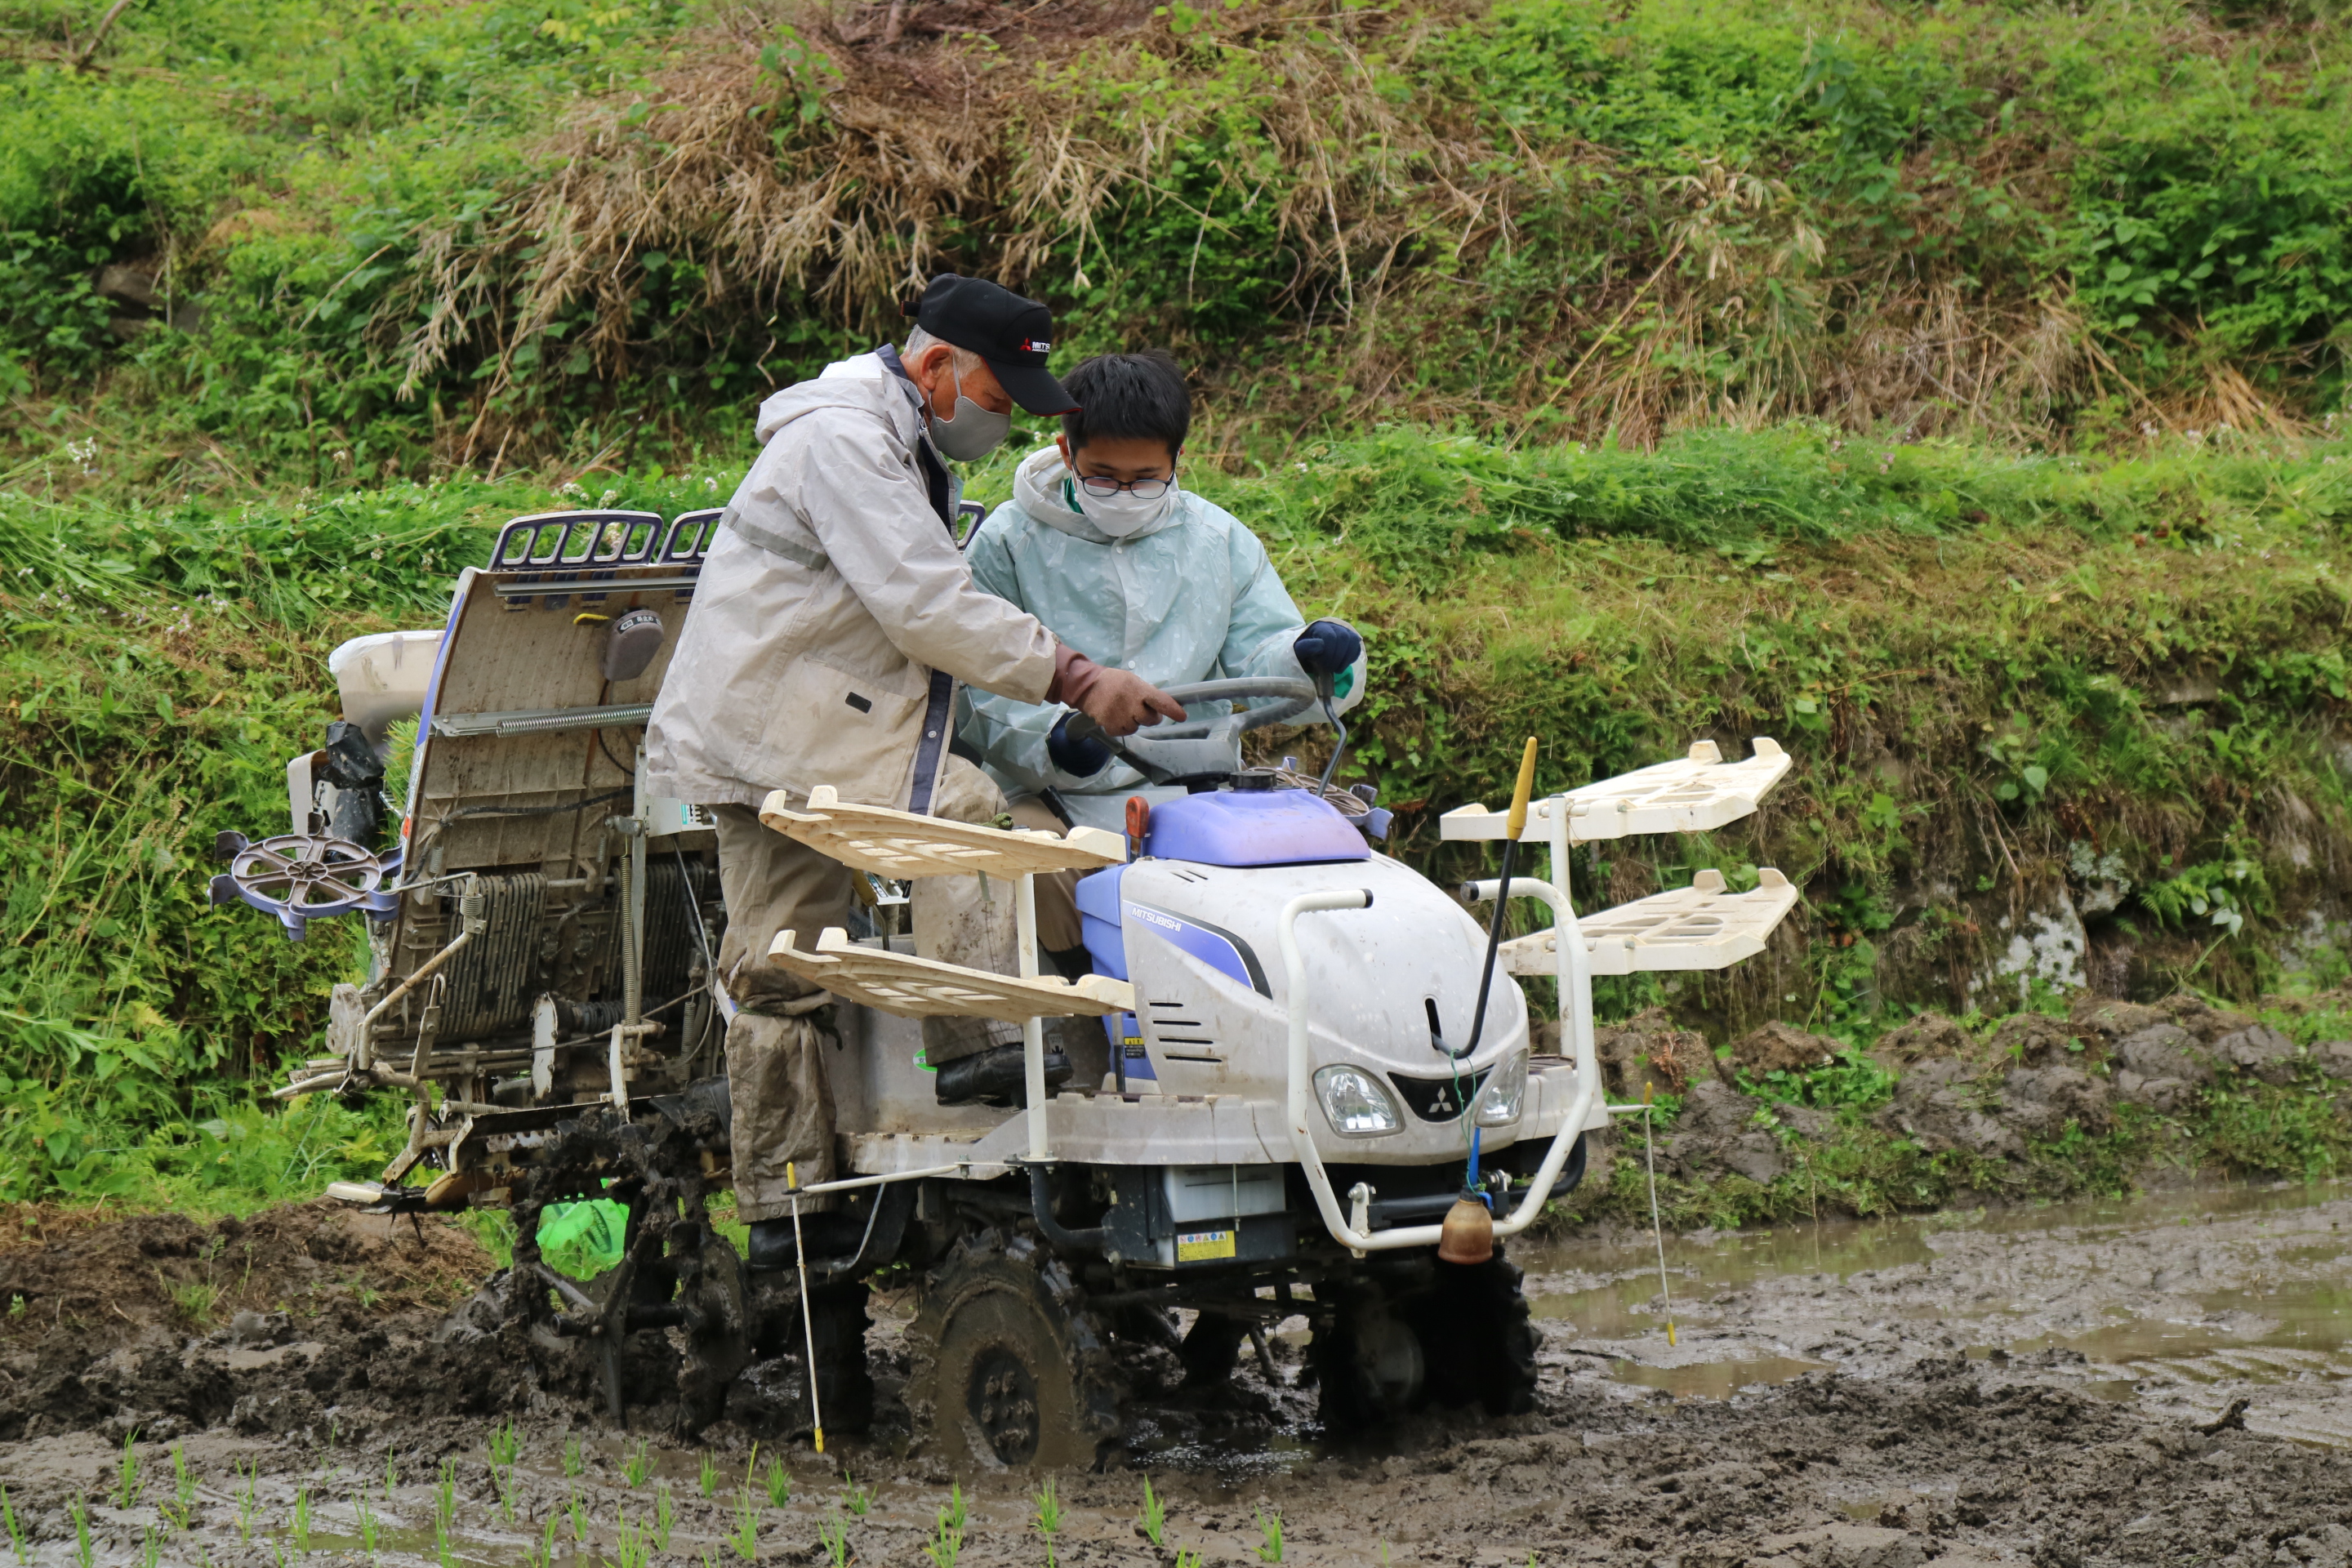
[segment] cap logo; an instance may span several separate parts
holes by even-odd
[[[1050,353],[1050,342],[1045,340],[1024,339],[1019,346],[1022,352],[1042,353]]]

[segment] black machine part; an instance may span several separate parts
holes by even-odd
[[[327,726],[325,745],[310,756],[313,792],[324,784],[334,792],[328,804],[328,836],[365,847],[373,843],[386,810],[383,789],[385,763],[358,724],[338,719]]]
[[[663,644],[665,633],[660,616],[651,608],[641,607],[627,611],[610,623],[602,660],[602,674],[607,681],[623,682],[636,679],[649,668]]]

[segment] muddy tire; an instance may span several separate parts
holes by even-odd
[[[1183,1385],[1187,1387],[1213,1386],[1228,1381],[1238,1364],[1240,1349],[1247,1330],[1244,1321],[1225,1313],[1202,1310],[1175,1352],[1183,1368]]]
[[[1536,1356],[1538,1340],[1522,1287],[1523,1272],[1498,1253],[1484,1264],[1464,1266],[1437,1262],[1434,1289],[1416,1300],[1412,1316],[1427,1365],[1427,1391],[1430,1400],[1448,1409],[1479,1404],[1492,1415],[1524,1414],[1535,1408],[1538,1376]]]
[[[1309,1366],[1319,1387],[1318,1417],[1328,1434],[1346,1433],[1395,1420],[1421,1405],[1427,1380],[1423,1342],[1412,1323],[1395,1310],[1378,1289],[1361,1289],[1342,1294],[1330,1319],[1317,1321],[1308,1353]]]
[[[917,1429],[953,1472],[1100,1467],[1116,1458],[1124,1386],[1106,1335],[1087,1311],[1067,1270],[1027,1238],[1005,1239],[992,1234],[961,1242],[932,1277],[908,1337],[912,1361],[907,1395]]]

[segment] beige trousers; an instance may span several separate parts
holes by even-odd
[[[816,990],[765,959],[777,933],[792,929],[798,946],[813,948],[822,930],[849,923],[855,872],[818,852],[762,825],[751,806],[714,805],[722,895],[729,922],[716,962],[739,1010],[725,1041],[731,1106],[732,1167],[739,1213],[747,1222],[789,1215],[788,1163],[802,1187],[831,1180],[838,1173],[835,1114],[819,1030],[810,1015]],[[1003,973],[1018,973],[1013,887],[977,877],[925,879],[915,883],[911,910],[919,955]],[[941,772],[933,814],[953,820],[987,824],[1005,813],[1003,795],[981,770],[961,758],[950,757]],[[925,1019],[926,1058],[937,1064],[1020,1039],[1019,1026],[984,1019]],[[830,1195],[803,1201],[804,1214],[833,1207]],[[1040,915],[1047,902],[1041,881]]]

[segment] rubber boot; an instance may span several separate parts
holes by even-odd
[[[1022,1103],[1025,1099],[1025,1065],[1024,1047],[1005,1045],[945,1063],[934,1074],[936,1098],[942,1106],[977,1103],[1003,1106]],[[1067,1055],[1049,1049],[1045,1058],[1046,1085],[1050,1089],[1069,1081],[1074,1072]]]
[[[803,1215],[799,1223],[812,1264],[845,1260],[856,1253],[864,1237],[865,1222],[857,1216],[836,1213]],[[790,1216],[751,1222],[747,1261],[753,1269],[789,1269],[796,1268],[800,1258],[795,1248],[793,1222]]]
[[[810,1326],[814,1342],[816,1414],[826,1431],[853,1434],[866,1432],[872,1423],[875,1388],[867,1365],[866,1338],[869,1289],[861,1281],[816,1288],[810,1292]]]

